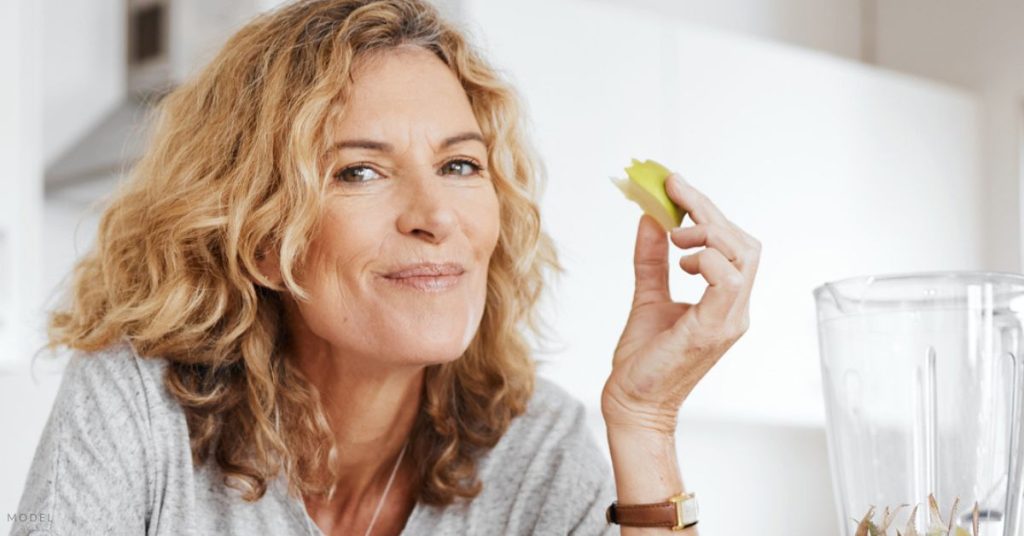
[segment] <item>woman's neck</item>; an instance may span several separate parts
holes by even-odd
[[[300,367],[320,393],[324,410],[337,444],[339,478],[336,498],[344,502],[351,499],[360,500],[363,496],[374,497],[373,488],[387,479],[403,446],[410,435],[419,411],[424,379],[424,367],[408,367],[398,368],[358,362],[323,352],[299,355]]]
[[[320,393],[324,411],[337,445],[338,479],[334,497],[329,501],[324,497],[304,497],[307,511],[325,535],[359,533],[367,526],[385,491],[387,482],[411,433],[419,411],[425,367],[393,368],[366,365],[368,360],[358,361],[332,355],[327,351],[295,353],[300,368]],[[374,534],[399,534],[415,505],[414,474],[416,466],[410,455],[410,445],[402,459],[373,530]]]

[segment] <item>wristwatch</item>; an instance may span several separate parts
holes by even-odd
[[[624,526],[645,527],[665,527],[677,532],[698,524],[698,506],[695,493],[681,493],[670,497],[667,501],[659,503],[627,505],[621,505],[614,501],[606,510],[606,519],[609,524],[614,523]]]

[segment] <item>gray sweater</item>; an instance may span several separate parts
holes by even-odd
[[[283,474],[270,484],[266,496],[252,504],[241,499],[238,491],[223,484],[213,463],[195,467],[191,460],[188,432],[182,408],[163,388],[162,376],[168,362],[161,358],[139,357],[125,341],[89,356],[75,351],[69,360],[56,398],[33,459],[11,535],[69,535],[118,534],[175,536],[196,535],[323,535],[307,514],[302,499],[288,494]],[[412,535],[515,534],[619,534],[618,526],[605,524],[604,509],[616,496],[610,467],[586,426],[584,406],[555,384],[538,376],[535,392],[525,414],[515,419],[497,445],[483,456],[478,470],[483,492],[466,506],[433,507],[417,503],[402,533]]]

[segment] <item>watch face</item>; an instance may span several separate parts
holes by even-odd
[[[699,510],[697,500],[695,496],[691,496],[691,497],[683,501],[682,506],[683,515],[682,516],[682,521],[684,525],[691,524],[697,522]]]

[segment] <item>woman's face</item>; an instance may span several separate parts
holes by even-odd
[[[399,365],[430,364],[455,360],[467,348],[481,321],[485,302],[489,261],[499,236],[499,203],[487,166],[487,151],[467,97],[456,77],[438,57],[423,48],[392,49],[353,70],[354,87],[345,112],[328,129],[334,149],[327,159],[333,182],[329,190],[325,223],[312,243],[307,268],[297,279],[311,292],[311,301],[291,304],[289,314],[299,313],[302,321],[292,317],[288,323],[299,344],[366,362]],[[387,275],[406,266],[423,262],[460,264],[462,274],[440,279],[395,279]],[[446,286],[441,289],[417,288],[439,283]]]

